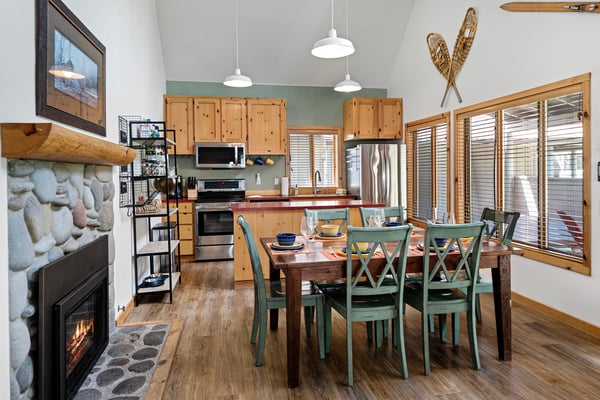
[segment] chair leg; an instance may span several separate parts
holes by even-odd
[[[482,322],[482,317],[480,301],[480,296],[478,292],[476,295],[475,306],[476,316],[477,322],[481,324]]]
[[[381,348],[382,343],[383,339],[383,322],[382,320],[378,320],[374,322],[375,328],[375,334],[376,348]]]
[[[314,306],[307,306],[303,308],[305,309],[304,310],[305,328],[307,337],[311,337],[311,328],[312,322],[314,319]]]
[[[251,344],[255,344],[256,342],[256,337],[258,332],[259,320],[259,307],[258,302],[255,294],[254,313],[253,318],[253,322],[251,336]]]
[[[478,350],[478,345],[476,327],[475,316],[472,310],[467,313],[468,326],[468,330],[470,349],[472,359],[474,368],[478,370],[481,368],[479,355]]]
[[[260,324],[259,331],[259,337],[258,346],[256,352],[256,361],[255,365],[258,367],[262,365],[263,355],[265,346],[267,331],[267,310],[264,310],[264,312],[261,312],[259,320]]]
[[[325,354],[330,354],[330,349],[332,329],[332,322],[331,307],[325,298],[323,302],[323,314],[325,325],[324,333],[325,335]]]
[[[434,322],[434,316],[433,314],[429,314],[428,319],[429,317],[429,331],[432,335],[435,331]]]
[[[322,298],[318,298],[316,304],[317,330],[317,334],[318,342],[320,357],[321,359],[325,359],[325,332],[324,307]]]
[[[446,338],[447,326],[446,320],[447,322],[447,318],[446,314],[440,314],[439,313],[438,318],[440,333],[440,340],[441,342],[445,342]]]
[[[451,317],[452,323],[452,335],[453,343],[454,347],[459,345],[460,327],[460,313],[452,313]]]
[[[353,386],[353,366],[352,343],[352,322],[346,319],[347,330],[346,334],[347,342],[347,357],[348,379],[348,386]]]
[[[403,379],[408,379],[408,370],[407,366],[405,345],[404,338],[404,322],[402,316],[400,316],[392,321],[393,327],[392,326],[393,342],[397,343],[398,353],[400,359],[401,365],[401,370]]]
[[[422,328],[423,350],[423,358],[425,375],[430,376],[429,348],[429,343],[428,320],[428,315],[422,312]]]
[[[371,321],[366,321],[367,338],[369,343],[372,342],[373,338],[373,322]]]

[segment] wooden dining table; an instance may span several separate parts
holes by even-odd
[[[299,387],[299,380],[301,329],[301,293],[303,280],[324,280],[345,278],[346,273],[346,258],[339,250],[346,246],[345,237],[335,240],[310,239],[302,249],[294,250],[275,250],[270,245],[278,242],[274,237],[263,237],[260,241],[269,258],[269,280],[279,280],[283,271],[286,282],[287,369],[288,388]],[[499,360],[507,361],[512,359],[511,335],[511,256],[520,253],[518,249],[501,245],[494,241],[483,241],[480,264],[480,269],[491,268]],[[416,247],[423,242],[423,230],[416,228],[412,235],[407,260],[407,273],[422,273],[423,252]],[[278,310],[270,310],[270,328],[276,331],[278,324]],[[375,269],[377,263],[373,263]]]

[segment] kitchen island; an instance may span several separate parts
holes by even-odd
[[[237,223],[238,215],[244,215],[252,229],[257,248],[260,248],[260,237],[273,237],[280,232],[295,232],[301,239],[300,228],[301,220],[305,208],[318,209],[343,208],[350,208],[350,225],[361,226],[360,207],[383,207],[382,203],[368,201],[343,199],[345,200],[280,201],[237,203],[232,204],[232,208],[234,220],[234,279],[236,283],[252,280],[252,271],[246,243],[241,229]],[[263,275],[268,278],[269,269],[268,258],[264,252],[259,251],[263,269]]]

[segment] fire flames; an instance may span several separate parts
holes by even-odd
[[[67,377],[72,370],[77,364],[86,351],[93,342],[94,330],[94,323],[93,318],[88,320],[80,320],[77,324],[74,333],[66,345],[67,361]]]

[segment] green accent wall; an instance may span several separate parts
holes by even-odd
[[[263,85],[254,85],[248,88],[231,88],[219,83],[187,82],[177,81],[167,81],[167,94],[174,95],[203,96],[236,97],[281,98],[285,98],[287,103],[287,125],[330,126],[342,126],[343,116],[342,110],[344,101],[352,97],[387,97],[387,89],[370,89],[364,88],[358,92],[348,93],[339,93],[334,91],[332,87],[285,86]]]
[[[167,81],[167,94],[172,95],[228,97],[286,98],[287,110],[287,125],[306,126],[343,126],[343,103],[350,97],[387,97],[387,89],[363,89],[357,92],[349,93],[339,93],[334,91],[333,87],[254,85],[248,88],[231,88],[218,83],[188,82],[178,81]],[[203,179],[225,179],[246,178],[246,190],[271,190],[281,188],[274,183],[275,179],[285,175],[285,156],[273,156],[274,165],[250,166],[240,170],[199,170],[195,168],[195,162],[193,156],[178,156],[178,173],[186,177],[191,176]],[[261,175],[261,185],[256,184],[256,173]]]

